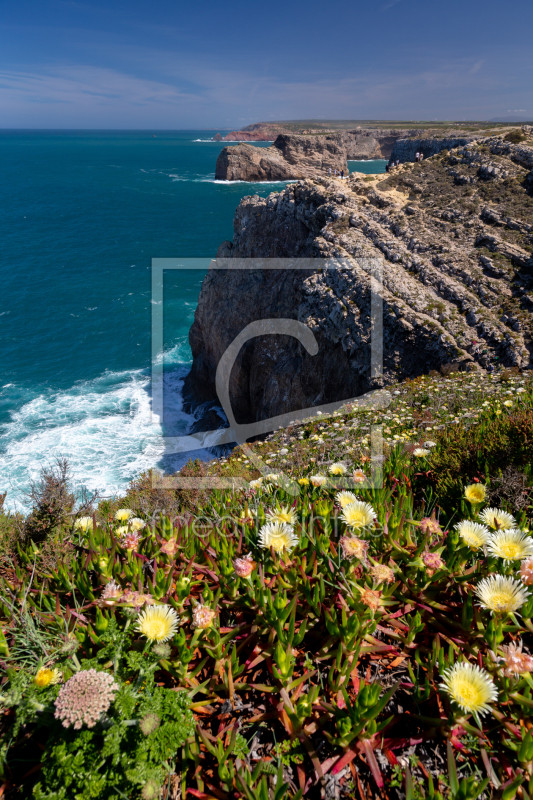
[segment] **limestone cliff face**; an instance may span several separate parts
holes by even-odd
[[[271,181],[304,178],[328,173],[329,169],[348,172],[345,147],[340,136],[297,136],[284,134],[277,137],[273,145],[267,148],[244,144],[224,148],[220,153],[216,162],[215,179],[220,180]]]
[[[383,259],[383,299],[384,383],[429,371],[449,362],[459,362],[465,368],[485,368],[494,362],[530,368],[533,336],[533,188],[527,180],[533,165],[533,140],[517,146],[492,137],[400,169],[374,180],[356,173],[343,182],[329,179],[304,180],[266,198],[245,197],[236,211],[233,242],[224,242],[218,254],[232,258],[311,257],[344,259],[342,268],[310,271],[242,270],[211,270],[203,283],[190,338],[194,362],[186,383],[187,395],[197,401],[216,400],[215,375],[219,359],[232,340],[253,320],[277,317],[294,318],[312,328],[319,345],[318,355],[311,356],[291,337],[263,336],[250,341],[242,350],[231,375],[232,406],[240,423],[358,395],[375,386],[370,376],[370,328],[369,257]]]
[[[394,144],[390,156],[390,162],[393,163],[398,160],[402,163],[415,161],[415,156],[417,152],[422,152],[425,159],[441,152],[446,149],[448,150],[459,147],[463,147],[479,138],[474,136],[469,137],[465,137],[443,138],[398,138]]]

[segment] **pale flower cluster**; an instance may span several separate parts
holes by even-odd
[[[79,731],[84,724],[90,727],[94,727],[101,717],[109,708],[119,688],[112,676],[107,673],[89,669],[74,674],[62,687],[55,702],[55,718],[62,721],[63,727],[67,728],[72,726]]]

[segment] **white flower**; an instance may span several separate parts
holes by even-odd
[[[260,546],[266,549],[272,548],[278,553],[284,550],[288,551],[298,544],[298,537],[294,534],[293,527],[287,523],[279,522],[269,522],[262,526],[259,535],[259,540]]]
[[[333,475],[343,475],[347,473],[347,468],[345,462],[334,462],[329,467],[329,472]]]
[[[357,529],[363,528],[373,524],[376,514],[371,505],[362,501],[356,501],[344,507],[341,518],[348,526]]]
[[[320,487],[327,483],[327,477],[320,475],[311,475],[310,478],[311,484],[315,487]]]
[[[520,561],[533,556],[533,538],[520,530],[512,528],[499,530],[492,534],[489,541],[488,550],[492,556],[503,558],[507,563],[513,560],[518,560]]]
[[[412,454],[416,457],[425,457],[429,455],[431,451],[429,449],[423,448],[415,448]]]
[[[478,549],[487,545],[490,537],[490,532],[486,526],[465,519],[454,526],[459,533],[464,542],[473,550]]]
[[[501,529],[514,528],[516,525],[516,521],[512,515],[502,510],[494,508],[485,508],[479,516],[485,524],[494,529]]]
[[[491,709],[489,703],[496,702],[498,695],[497,690],[489,674],[478,666],[466,663],[458,663],[444,672],[442,686],[452,699],[467,713],[472,713],[479,725],[479,716],[488,713]]]
[[[529,592],[525,589],[522,583],[512,578],[501,575],[493,575],[482,580],[478,585],[475,592],[479,599],[481,606],[494,613],[508,613],[517,612],[520,607],[526,602],[529,596]]]
[[[351,492],[347,491],[341,491],[336,494],[336,499],[338,504],[343,508],[357,501],[357,497]]]

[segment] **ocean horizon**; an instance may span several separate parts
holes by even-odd
[[[27,488],[57,456],[69,459],[73,485],[110,496],[124,491],[130,480],[142,471],[159,465],[163,450],[163,434],[183,434],[194,419],[182,409],[181,385],[192,363],[188,337],[204,273],[197,271],[172,272],[165,277],[164,350],[165,413],[162,424],[152,422],[150,382],[151,358],[151,259],[155,257],[213,258],[221,241],[233,238],[233,214],[242,197],[251,194],[266,196],[286,183],[215,182],[215,161],[225,142],[209,141],[218,130],[146,131],[4,130],[0,131],[0,173],[2,254],[0,276],[4,290],[0,308],[0,492],[7,492],[5,509],[27,510]],[[385,162],[355,162],[359,171],[383,171]],[[190,457],[188,453],[170,466],[176,470]]]

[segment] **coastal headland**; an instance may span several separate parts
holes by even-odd
[[[319,354],[308,357],[296,340],[284,342],[282,352],[269,336],[259,337],[244,348],[232,373],[233,405],[237,417],[246,421],[336,400],[341,392],[350,398],[374,387],[369,376],[370,324],[369,259],[378,257],[383,263],[384,384],[422,374],[451,363],[467,370],[490,369],[495,363],[523,368],[531,367],[533,347],[533,130],[525,126],[518,136],[489,136],[448,147],[419,163],[406,162],[387,175],[371,176],[354,173],[343,181],[325,176],[304,179],[264,198],[244,197],[235,214],[233,242],[224,242],[219,249],[219,258],[329,258],[343,260],[341,269],[298,272],[265,270],[211,270],[204,282],[190,336],[194,364],[186,382],[187,395],[202,401],[215,400],[215,373],[221,354],[247,323],[260,318],[289,317],[301,321],[313,331],[319,343]]]

